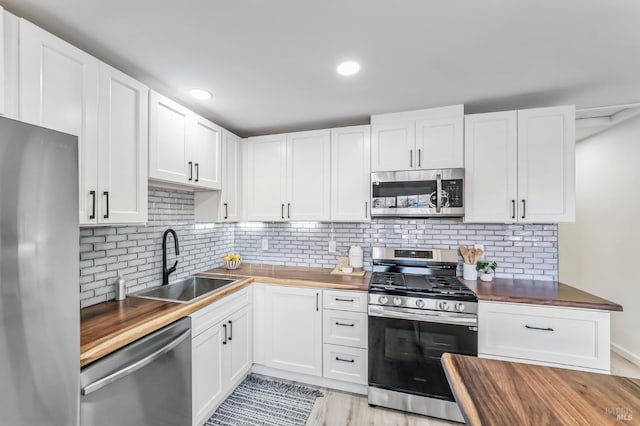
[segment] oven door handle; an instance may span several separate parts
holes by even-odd
[[[417,321],[424,322],[438,323],[454,325],[473,326],[477,326],[477,317],[470,315],[460,315],[426,314],[421,313],[419,314],[398,310],[398,308],[369,305],[368,312],[369,316]]]

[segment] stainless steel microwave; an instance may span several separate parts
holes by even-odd
[[[439,169],[437,170],[418,170],[372,173],[371,178],[372,188],[371,217],[460,217],[464,215],[464,169]]]

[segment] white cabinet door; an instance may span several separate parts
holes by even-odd
[[[236,222],[240,220],[241,209],[240,206],[241,197],[240,193],[241,183],[241,139],[237,136],[223,128],[222,135],[222,189],[221,194],[222,198],[220,215],[221,221],[230,222]]]
[[[223,349],[227,349],[223,346],[224,334],[222,326],[218,324],[192,339],[192,404],[193,408],[192,415],[194,425],[202,423],[219,402],[224,393]]]
[[[517,111],[507,111],[494,113],[467,115],[465,121],[465,221],[479,223],[495,223],[517,222],[516,212],[517,188]]]
[[[7,109],[5,103],[5,67],[10,61],[7,60],[5,56],[5,36],[4,13],[5,15],[4,9],[0,6],[0,72],[0,115],[7,115]]]
[[[415,168],[416,164],[415,139],[415,121],[409,121],[394,123],[372,123],[371,130],[372,141],[371,168],[372,172],[407,170]]]
[[[322,304],[321,289],[303,288],[270,285],[265,287],[265,343],[265,363],[269,367],[317,376],[322,376]]]
[[[518,111],[518,214],[520,222],[552,223],[575,221],[575,108],[571,106],[533,109]]]
[[[355,221],[360,222],[370,220],[369,210],[370,194],[370,134],[371,130],[370,126],[356,126],[352,127],[331,129],[331,221]]]
[[[98,118],[98,60],[82,51],[25,20],[20,19],[20,119],[24,121],[78,136],[79,182],[79,219],[81,224],[97,224],[97,204]]]
[[[149,178],[179,184],[189,184],[193,182],[193,163],[189,164],[190,160],[190,147],[188,141],[188,132],[190,111],[173,101],[153,91],[150,93],[149,112]]]
[[[148,162],[148,89],[143,84],[105,64],[101,64],[99,82],[99,115],[98,212],[98,222],[103,223],[142,223],[147,222]]]
[[[253,341],[252,330],[252,306],[248,305],[231,315],[227,321],[229,337],[228,342],[229,349],[228,352],[229,356],[225,363],[225,368],[227,368],[229,377],[228,381],[231,386],[237,383],[249,370],[253,363],[253,350],[252,345]]]
[[[187,136],[191,154],[189,161],[193,163],[193,183],[198,187],[210,189],[221,189],[221,127],[197,115],[192,115],[189,121],[189,127]]]
[[[286,151],[287,155],[287,177],[286,218],[291,220],[328,221],[330,217],[330,171],[331,163],[330,154],[331,150],[330,131],[326,130],[313,131],[288,134]]]
[[[285,192],[286,170],[286,135],[273,135],[248,138],[247,182],[245,187],[247,191],[247,220],[262,221],[281,221],[285,219]]]
[[[460,168],[464,167],[464,155],[463,151],[464,141],[464,120],[462,115],[454,117],[427,119],[418,120],[416,123],[416,154],[415,167],[419,169]]]

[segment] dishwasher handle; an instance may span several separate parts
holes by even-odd
[[[166,345],[143,358],[115,372],[95,381],[87,385],[81,389],[81,395],[84,396],[88,395],[124,377],[131,374],[144,367],[175,348],[187,338],[190,336],[192,330],[188,329]]]

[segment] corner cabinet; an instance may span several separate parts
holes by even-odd
[[[278,369],[315,376],[322,376],[322,290],[318,289],[286,286],[267,285],[264,289],[265,298],[262,315],[264,323],[264,362],[266,366]]]
[[[446,107],[371,116],[372,153],[371,158],[371,168],[373,172],[390,171],[453,168],[462,168],[464,164],[464,109],[463,105],[455,105]]]
[[[321,130],[286,134],[255,137],[247,139],[247,180],[246,184],[247,198],[247,219],[258,221],[283,221],[287,220],[326,221],[330,220],[330,154],[331,150],[329,130]]]
[[[465,222],[490,223],[551,223],[575,221],[575,108],[570,106],[482,114],[466,115],[465,123]]]
[[[356,126],[352,127],[336,128],[331,130],[331,221],[352,221],[361,222],[370,220],[370,147],[370,126]]]
[[[82,226],[108,223],[144,223],[147,219],[146,173],[147,153],[147,88],[143,85],[66,42],[41,29],[22,18],[19,23],[19,36],[20,120],[78,136],[79,184],[79,221]]]
[[[186,186],[196,189],[221,189],[221,128],[215,124],[199,116],[177,103],[155,92],[151,92],[149,100],[149,179]]]

